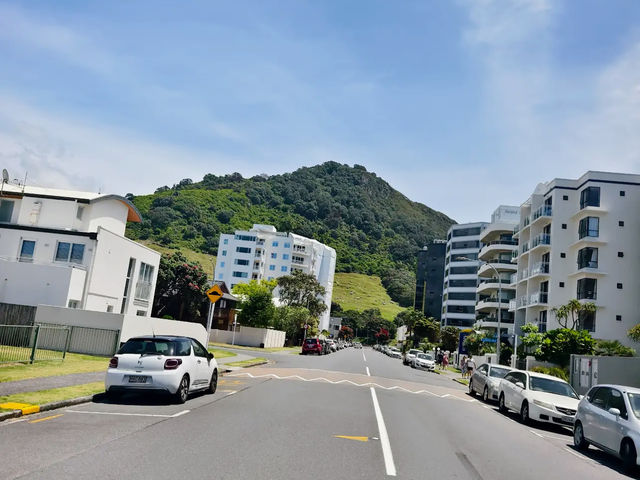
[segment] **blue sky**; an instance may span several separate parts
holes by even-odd
[[[334,1],[244,0],[232,2],[88,1],[33,1],[0,3],[0,166],[37,185],[141,194],[188,177],[198,181],[207,173],[277,174],[330,160],[367,166],[413,200],[427,204],[460,222],[486,220],[499,204],[521,204],[539,183],[558,177],[576,178],[589,169],[640,173],[640,2],[636,0],[514,0]]]

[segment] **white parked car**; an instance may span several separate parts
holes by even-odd
[[[435,371],[435,361],[432,355],[424,353],[418,353],[413,360],[411,365],[413,368],[424,369],[430,371]]]
[[[332,352],[336,352],[338,349],[338,347],[336,343],[333,339],[327,339],[326,341],[330,348]]]
[[[122,392],[141,392],[145,391],[170,393],[178,403],[184,403],[191,392],[206,390],[210,393],[215,393],[218,380],[218,366],[213,354],[208,352],[198,341],[192,338],[175,336],[145,336],[130,338],[110,361],[105,380],[105,388],[107,395],[114,396]]]
[[[590,389],[586,396],[579,402],[574,427],[574,444],[579,449],[585,449],[591,444],[620,458],[623,462],[626,469],[630,470],[640,464],[640,458],[638,454],[640,447],[640,389],[617,385],[599,385]]]
[[[499,410],[504,413],[509,410],[519,413],[521,422],[527,425],[531,420],[568,426],[572,427],[580,398],[571,385],[559,378],[535,372],[517,370],[510,372],[500,381],[499,390]]]
[[[403,364],[406,365],[411,365],[416,357],[417,354],[422,352],[418,349],[411,349],[406,353],[404,354],[403,359]]]
[[[390,347],[387,352],[387,355],[391,357],[392,358],[398,358],[398,359],[402,358],[402,355],[400,350],[395,347]]]
[[[469,381],[469,392],[472,396],[478,393],[482,394],[482,398],[486,403],[490,400],[498,400],[499,388],[500,381],[507,373],[516,370],[508,366],[489,364],[486,363],[479,366],[473,373]]]

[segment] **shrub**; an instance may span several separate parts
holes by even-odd
[[[545,374],[557,377],[568,382],[569,380],[569,374],[568,369],[564,369],[560,367],[550,367],[536,366],[530,369],[532,370],[530,371]]]

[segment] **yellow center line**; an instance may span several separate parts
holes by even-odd
[[[366,442],[368,441],[368,437],[364,436],[352,436],[338,435],[334,435],[335,438],[340,438],[358,441],[362,442]]]
[[[27,422],[30,423],[36,423],[41,422],[47,420],[54,419],[62,416],[65,414],[59,414],[51,416],[50,416]]]

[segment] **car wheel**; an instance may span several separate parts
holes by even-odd
[[[590,444],[586,440],[584,436],[583,427],[580,421],[575,423],[574,428],[573,436],[574,442],[574,446],[579,450],[586,450]]]
[[[188,376],[184,375],[182,378],[177,391],[176,390],[175,399],[177,403],[181,404],[185,403],[188,397],[189,381]]]
[[[520,413],[520,418],[521,422],[525,425],[528,425],[530,422],[529,411],[529,407],[527,402],[525,400],[522,405]]]
[[[482,398],[484,402],[488,402],[489,400],[489,395],[488,388],[489,387],[485,386],[483,392]]]
[[[636,461],[637,455],[635,447],[632,441],[628,439],[624,439],[621,445],[620,452],[620,457],[621,457],[624,469],[626,472],[630,472],[635,469],[636,465]]]
[[[475,396],[475,393],[473,388],[473,384],[472,380],[470,380],[468,386],[469,392],[468,390],[469,395],[474,396]]]
[[[207,392],[207,393],[212,394],[216,392],[218,380],[218,373],[217,369],[214,369],[209,386]]]
[[[500,412],[505,414],[507,413],[507,409],[505,405],[505,403],[504,394],[500,394],[499,398],[498,407],[498,408]]]

